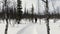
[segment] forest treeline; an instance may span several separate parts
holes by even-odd
[[[21,2],[23,1],[17,1],[17,10],[14,6],[14,8],[9,8],[6,1],[3,2],[5,2],[3,7],[2,8],[2,12],[0,12],[0,19],[6,19],[6,15],[8,19],[17,19],[30,18],[41,18],[39,19],[44,18],[48,17],[47,16],[46,14],[48,13],[45,11],[44,15],[38,14],[34,14],[34,7],[32,3],[31,14],[27,13],[30,11],[28,10],[26,10],[26,6],[23,14],[22,8],[21,4],[22,6]],[[56,12],[52,13],[51,15],[49,11],[48,14],[49,18],[60,18],[60,13],[57,13]],[[5,7],[7,8],[4,8]]]

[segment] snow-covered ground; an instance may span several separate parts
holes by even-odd
[[[21,23],[23,23],[23,24],[15,24],[15,20],[12,20],[10,21],[11,22],[11,24],[9,24],[9,28],[8,28],[8,34],[47,34],[46,24],[44,19],[38,19],[37,23],[33,24],[32,21],[29,21],[28,19],[23,19],[21,20]],[[56,20],[56,22],[54,23],[54,19],[51,19],[49,20],[49,26],[50,26],[50,34],[60,34],[60,19]],[[4,21],[0,20],[0,34],[4,34],[5,26],[6,25],[5,19]],[[24,24],[24,23],[27,23],[27,24]],[[42,21],[40,22],[40,20]],[[15,24],[15,25],[14,25]]]

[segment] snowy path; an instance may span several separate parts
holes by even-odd
[[[16,34],[40,34],[41,33],[42,34],[46,34],[46,27],[42,26],[44,25],[36,24],[31,24],[30,26],[26,28],[22,31],[21,30]],[[43,33],[43,32],[44,32],[45,33]]]
[[[41,24],[38,20],[38,23],[34,24],[31,23],[33,22],[25,22],[29,24],[15,24],[15,26],[13,28],[10,24],[8,30],[8,34],[47,34],[46,24],[44,20],[41,20]],[[57,20],[55,24],[52,18],[50,21],[49,19],[50,23],[49,21],[50,30],[50,34],[60,34],[60,20]],[[1,23],[3,22],[1,20],[0,27],[0,34],[4,34],[5,27],[5,23]],[[23,23],[24,23],[24,22],[23,21]]]

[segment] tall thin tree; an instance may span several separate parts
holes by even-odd
[[[50,30],[49,23],[49,14],[48,10],[49,10],[48,4],[48,0],[44,1],[45,0],[41,0],[46,3],[46,9],[45,7],[46,13],[46,22],[47,30],[47,34],[50,34]]]
[[[8,9],[7,0],[4,0],[4,8],[3,9],[5,12],[4,11],[5,15],[6,23],[5,34],[7,34],[8,30]]]
[[[17,0],[17,15],[18,25],[20,22],[22,14],[22,11],[21,0]]]
[[[32,23],[33,21],[33,19],[34,7],[32,3],[31,13],[32,11],[32,17],[31,15],[32,19]]]
[[[25,2],[25,7],[24,12],[26,15],[26,4]]]

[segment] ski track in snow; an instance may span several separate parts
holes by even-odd
[[[31,24],[27,25],[27,26],[23,28],[19,31],[18,32],[17,34],[22,34],[20,33],[24,32],[24,30],[30,26],[32,26],[32,24]]]
[[[46,26],[46,22],[45,24],[43,20],[40,21],[43,23],[39,24],[40,23],[33,24],[29,22],[28,24],[22,24],[16,25],[13,27],[10,26],[12,25],[9,25],[8,34],[25,34],[23,33],[29,34],[47,34],[47,33],[46,29],[47,31]],[[49,20],[50,22],[49,21],[50,30],[50,34],[60,34],[60,20],[57,20],[54,24],[54,20],[53,19]],[[4,23],[3,24],[1,19],[0,24],[0,34],[4,34],[4,31],[6,22]],[[18,27],[17,28],[17,26],[18,26]],[[29,33],[27,33],[27,32],[28,32]]]

